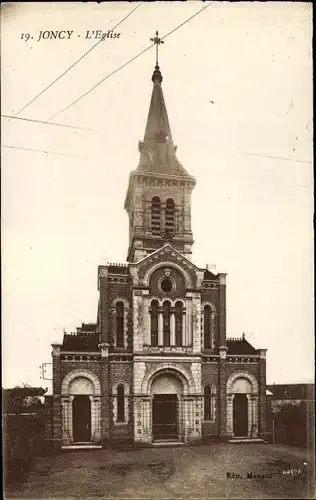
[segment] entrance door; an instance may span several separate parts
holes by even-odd
[[[244,436],[242,437],[248,436],[248,402],[246,394],[235,394],[233,401],[233,412],[234,434],[235,437],[240,436]]]
[[[91,438],[91,406],[89,396],[83,395],[75,395],[73,402],[73,437],[75,442],[89,442]]]
[[[176,394],[155,394],[153,400],[153,439],[178,439],[177,412],[177,402],[178,402]]]

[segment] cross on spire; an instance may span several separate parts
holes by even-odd
[[[160,37],[159,39],[159,36],[158,29],[155,34],[155,37],[149,39],[156,45],[156,66],[158,66],[158,51],[159,45],[164,43]]]

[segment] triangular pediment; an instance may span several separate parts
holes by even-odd
[[[165,245],[138,261],[130,264],[130,269],[131,273],[134,278],[134,284],[138,283],[140,285],[143,283],[146,275],[152,268],[168,265],[174,266],[182,269],[187,275],[192,277],[188,280],[192,283],[191,287],[195,288],[196,284],[202,281],[204,273],[204,269],[201,269],[190,261],[182,254],[173,247],[170,243],[166,243]]]
[[[173,247],[170,243],[167,243],[161,247],[150,254],[146,256],[137,262],[129,265],[134,265],[139,266],[154,260],[157,260],[157,257],[165,256],[169,260],[174,260],[175,262],[182,261],[184,265],[191,269],[198,271],[205,271],[198,267],[189,260],[180,252]]]

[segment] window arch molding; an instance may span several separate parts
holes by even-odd
[[[162,307],[164,302],[167,301],[171,303],[171,307],[174,308],[176,303],[181,301],[184,311],[186,306],[184,299],[176,297],[177,298],[163,297],[163,298],[155,296],[150,296],[149,302],[149,306],[151,306],[151,304],[153,301],[157,301],[159,305],[159,307]]]
[[[209,421],[213,422],[215,421],[216,409],[216,386],[211,382],[207,382],[203,384],[203,420],[205,421]]]
[[[143,282],[145,286],[149,286],[150,280],[152,275],[158,268],[162,267],[167,268],[165,267],[173,268],[177,269],[182,275],[185,281],[185,284],[186,288],[193,288],[193,285],[192,280],[188,272],[183,269],[180,265],[174,262],[166,261],[167,262],[162,262],[158,263],[147,270],[144,276],[143,281]]]
[[[112,331],[114,343],[115,346],[118,347],[126,348],[128,341],[128,322],[129,300],[124,297],[119,296],[114,299],[111,303],[112,327]],[[117,306],[119,302],[123,302],[123,346],[118,346],[117,325]]]
[[[125,425],[128,423],[129,411],[129,404],[130,388],[129,384],[121,380],[119,380],[114,383],[112,387],[113,409],[113,418],[115,425]],[[119,399],[119,388],[123,386],[124,392],[124,399],[123,404],[124,406],[123,411],[124,419],[120,419]]]
[[[233,383],[236,379],[240,378],[244,378],[248,379],[251,384],[252,388],[252,394],[256,396],[259,392],[259,387],[258,382],[255,376],[248,372],[244,371],[242,372],[237,372],[232,374],[227,381],[226,388],[226,392],[227,396],[232,394],[232,389]]]
[[[77,369],[79,370],[74,370],[68,373],[64,378],[61,385],[61,395],[69,395],[69,387],[71,382],[76,378],[85,378],[91,381],[93,385],[94,389],[94,396],[101,396],[101,385],[98,377],[94,374],[88,370],[84,369]]]

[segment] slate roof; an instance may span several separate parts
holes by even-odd
[[[315,398],[314,388],[314,384],[274,384],[272,385],[267,385],[267,389],[272,392],[273,395],[271,397],[272,400],[314,400]]]
[[[140,161],[137,170],[145,173],[162,174],[169,174],[188,178],[195,182],[194,177],[191,177],[176,157],[176,146],[174,145],[165,102],[161,85],[162,79],[160,70],[157,65],[152,78],[153,84],[153,88],[145,132],[143,141],[139,141]]]
[[[207,269],[204,272],[204,280],[211,280],[213,281],[218,280],[218,276],[214,275],[212,272]]]
[[[227,339],[226,346],[227,344],[228,349],[227,354],[230,355],[238,355],[257,354],[260,352],[252,346],[246,339]]]
[[[99,334],[93,333],[85,335],[80,333],[78,334],[64,334],[63,343],[61,347],[61,352],[63,351],[86,352],[84,351],[91,352],[98,352],[99,350],[98,343],[99,345]]]

